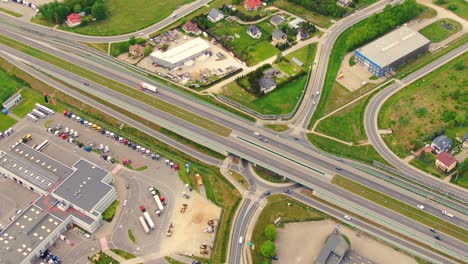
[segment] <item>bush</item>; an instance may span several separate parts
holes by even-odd
[[[449,4],[447,8],[451,11],[455,11],[459,8],[457,6],[453,4]]]
[[[274,256],[276,252],[276,248],[275,243],[270,240],[268,240],[264,242],[261,247],[261,252],[264,257],[269,259],[273,257]]]
[[[116,200],[102,213],[103,220],[108,221],[106,222],[111,222],[114,216],[115,216],[116,210],[119,204],[119,202],[120,201]]]
[[[274,241],[277,235],[277,229],[275,225],[274,224],[270,224],[265,227],[264,233],[268,240]]]

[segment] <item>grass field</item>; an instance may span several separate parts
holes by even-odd
[[[252,235],[251,242],[255,245],[255,249],[251,251],[252,259],[252,263],[270,263],[270,260],[264,260],[268,262],[263,262],[264,258],[260,252],[261,244],[267,239],[263,232],[266,226],[273,223],[278,217],[281,217],[281,223],[312,221],[319,221],[328,218],[328,216],[321,212],[284,195],[273,195],[268,198],[268,204],[263,209],[255,225]]]
[[[312,64],[313,64],[315,57],[317,45],[317,43],[313,43],[305,47],[303,47],[288,54],[285,56],[292,64],[292,58],[296,58],[301,61],[304,65],[303,64],[303,69],[307,71]]]
[[[113,252],[122,257],[126,259],[131,259],[136,258],[136,256],[130,253],[120,249],[109,249]]]
[[[436,157],[430,154],[426,154],[432,158],[424,159],[420,159],[417,157],[410,161],[410,164],[415,167],[425,172],[442,179],[446,177],[447,175],[442,173],[435,167],[435,163]]]
[[[23,89],[21,92],[23,99],[23,101],[18,105],[14,108],[12,109],[12,113],[19,117],[24,117],[31,111],[35,108],[35,104],[38,103],[43,103],[44,101],[43,97],[39,94],[35,92],[30,89]],[[48,105],[48,107],[54,110],[57,110],[55,109],[57,108],[52,105]]]
[[[105,53],[108,53],[109,43],[83,43],[88,46],[96,49]]]
[[[24,15],[15,12],[13,11],[8,10],[3,8],[0,8],[0,12],[3,12],[7,14],[11,15],[15,17],[21,17]]]
[[[246,189],[247,190],[249,190],[249,184],[245,178],[240,174],[234,171],[229,171],[230,174],[238,183],[242,185],[242,187]]]
[[[286,178],[280,175],[262,167],[257,165],[258,166],[253,166],[253,168],[256,174],[263,179],[269,181],[269,182],[280,183],[284,183],[289,182],[289,179]]]
[[[326,138],[318,135],[312,134],[307,134],[308,140],[315,146],[320,149],[329,153],[337,155],[342,157],[349,158],[354,160],[363,162],[368,164],[372,164],[374,160],[380,162],[384,164],[388,164],[373,147],[372,145],[354,146],[349,146],[331,139]]]
[[[304,89],[307,80],[307,76],[303,76],[292,82],[277,88],[273,91],[259,98],[257,98],[247,92],[235,82],[228,84],[223,90],[222,95],[223,95],[248,107],[262,114],[277,114],[277,115],[290,113],[296,105]]]
[[[449,19],[441,19],[431,24],[420,30],[420,33],[430,40],[434,43],[440,42],[446,39],[452,35],[460,31],[462,27],[461,24],[456,21]]]
[[[466,71],[468,56],[467,53],[446,64],[428,75],[396,93],[385,102],[379,114],[378,123],[380,129],[392,128],[393,133],[384,137],[389,147],[399,156],[403,157],[402,149],[407,152],[414,148],[416,140],[429,142],[432,138],[426,138],[438,130],[445,127],[446,129],[445,133],[453,139],[456,135],[463,137],[467,130],[465,126],[468,124],[467,116],[468,108],[467,104],[468,98]],[[463,64],[463,61],[465,65],[463,69],[458,69],[457,65]]]
[[[0,82],[1,86],[0,93],[0,104],[7,100],[10,97],[18,91],[21,87],[25,85],[22,81],[12,76],[7,72],[4,69],[0,68]]]
[[[11,47],[64,69],[68,70],[73,73],[77,74],[86,78],[93,82],[98,83],[125,95],[131,97],[161,110],[184,120],[195,124],[217,134],[225,136],[230,134],[231,130],[212,121],[201,117],[183,109],[177,107],[162,100],[153,97],[149,98],[147,95],[120,83],[108,78],[106,78],[92,71],[75,65],[71,66],[69,62],[63,60],[46,53],[0,35],[0,42]]]
[[[367,138],[363,122],[364,115],[366,107],[372,95],[372,94],[363,98],[359,101],[352,104],[334,114],[319,122],[318,126],[316,127],[317,131],[330,136],[349,142],[356,144],[362,143],[363,140],[364,142]]]
[[[460,186],[464,188],[468,189],[468,172],[464,172],[463,174],[458,174],[458,178],[457,176],[453,176],[451,179],[451,182]]]
[[[17,122],[16,119],[13,118],[7,115],[5,115],[2,113],[0,113],[0,132],[2,132],[11,127]]]
[[[263,125],[266,127],[277,132],[283,132],[289,130],[289,126],[284,124],[265,124],[267,125]]]
[[[259,39],[255,39],[248,35],[247,32],[248,25],[242,25],[236,22],[228,22],[227,20],[223,20],[217,23],[209,23],[209,31],[213,34],[219,36],[227,35],[232,37],[233,39],[230,43],[236,54],[244,58],[250,66],[254,65],[276,55],[279,51],[266,40],[272,35],[263,30],[262,35]],[[267,25],[263,25],[266,29]]]
[[[164,19],[177,9],[179,5],[183,5],[191,2],[194,0],[173,0],[169,2],[163,1],[146,1],[143,9],[139,1],[131,0],[107,0],[106,2],[110,15],[104,20],[90,23],[86,26],[73,28],[74,29],[66,28],[66,30],[82,34],[91,35],[98,35],[103,36],[118,35],[133,32],[147,27]]]
[[[275,0],[274,5],[281,9],[282,9],[296,15],[309,21],[319,26],[319,27],[326,28],[332,25],[331,24],[330,18],[320,15],[305,8],[301,6],[292,3],[286,0]]]
[[[385,195],[377,191],[338,175],[333,177],[332,183],[342,188],[387,208],[412,219],[453,237],[465,242],[465,244],[468,240],[468,230],[465,229],[454,224],[449,223],[433,215],[417,209],[416,205],[409,205],[391,197]]]
[[[461,0],[447,0],[445,1],[446,3],[439,6],[441,6],[445,8],[450,10],[449,7],[451,5],[455,6],[457,8],[453,12],[459,16],[466,20],[468,20],[468,3],[465,2],[467,1]],[[434,0],[434,3],[437,4],[437,0]]]

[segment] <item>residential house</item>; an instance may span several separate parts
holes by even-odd
[[[270,18],[270,22],[273,26],[277,27],[283,23],[284,21],[285,23],[285,18],[281,15],[276,15]]]
[[[191,21],[187,21],[182,27],[182,28],[185,32],[189,34],[200,35],[202,32],[200,28],[199,28],[197,24]]]
[[[338,0],[337,3],[337,5],[344,7],[347,7],[354,1],[350,0]]]
[[[282,31],[278,29],[276,29],[272,34],[272,38],[274,45],[281,44],[283,44],[287,42],[287,34]]]
[[[270,78],[264,77],[259,80],[259,84],[261,88],[261,91],[266,94],[267,93],[268,93],[275,89],[277,86],[276,82],[272,79]]]
[[[145,47],[141,45],[137,44],[129,46],[129,55],[133,57],[140,57],[144,55],[144,53]]]
[[[262,1],[260,0],[244,0],[244,7],[249,11],[254,11],[261,7],[262,5]]]
[[[252,38],[259,39],[262,35],[262,31],[257,27],[253,25],[250,25],[247,29],[247,34],[251,36]]]
[[[442,152],[442,153],[438,155],[436,160],[435,162],[435,166],[445,172],[449,172],[453,170],[456,166],[457,165],[457,161],[455,157],[452,155],[446,152]]]
[[[452,145],[452,140],[446,136],[444,135],[442,135],[435,138],[432,143],[431,146],[435,148],[435,152],[438,154],[449,151],[449,150]]]
[[[66,22],[69,27],[75,27],[81,24],[81,18],[79,14],[75,13],[72,13],[67,16],[67,20]]]
[[[299,29],[297,33],[297,40],[302,40],[306,39],[310,37],[309,33],[304,29]]]
[[[223,19],[224,18],[224,14],[219,10],[214,8],[212,8],[209,13],[207,17],[211,22],[215,23]]]
[[[288,25],[289,27],[294,29],[298,29],[300,24],[301,24],[306,21],[304,21],[304,20],[300,18],[297,18],[293,20],[288,23]]]

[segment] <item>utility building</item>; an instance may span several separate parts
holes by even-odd
[[[418,32],[411,29],[406,26],[401,26],[401,27],[370,43],[356,50],[355,51],[355,59],[357,63],[367,68],[369,72],[378,77],[382,76],[402,65],[412,60],[429,50],[430,40],[428,39]]]
[[[185,62],[189,61],[209,52],[210,50],[210,45],[201,38],[196,38],[179,46],[172,48],[165,52],[159,50],[154,52],[150,54],[150,57],[154,63],[161,66],[166,68],[171,69],[184,65]]]

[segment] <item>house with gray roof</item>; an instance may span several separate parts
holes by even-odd
[[[212,8],[207,16],[210,21],[214,23],[215,23],[223,19],[224,18],[224,14],[219,10],[214,8]]]
[[[451,139],[444,135],[442,135],[437,137],[436,137],[431,144],[431,145],[435,150],[437,154],[439,154],[443,152],[448,152],[450,149],[453,143]]]
[[[277,27],[283,23],[284,21],[285,23],[285,18],[281,15],[274,15],[274,16],[270,18],[270,22],[273,26]]]
[[[264,77],[259,80],[259,84],[261,88],[261,91],[266,94],[274,90],[277,86],[276,82],[272,79],[270,78]]]
[[[276,29],[272,34],[272,38],[274,45],[281,44],[283,44],[287,42],[287,34],[282,31],[278,29]]]
[[[328,238],[325,244],[314,263],[315,264],[338,264],[343,258],[349,249],[349,245],[342,235],[338,231],[334,231]]]
[[[259,39],[262,35],[262,31],[257,27],[253,25],[250,25],[247,29],[247,34],[251,36],[252,38]]]

